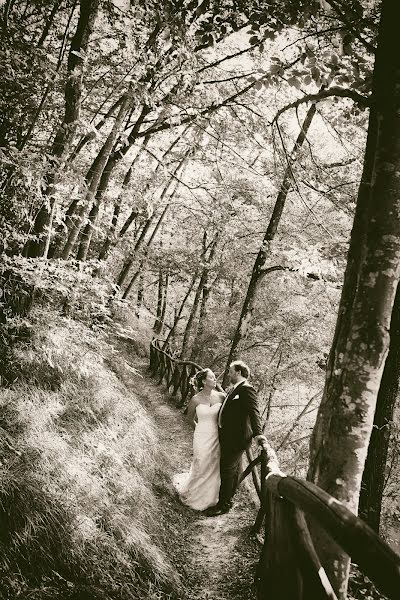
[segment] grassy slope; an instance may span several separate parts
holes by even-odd
[[[155,425],[138,400],[107,365],[115,351],[102,334],[94,333],[83,324],[37,308],[32,316],[33,336],[29,344],[16,346],[13,369],[18,376],[11,389],[0,389],[0,567],[1,575],[0,594],[5,598],[53,599],[58,598],[149,599],[178,597],[180,582],[173,556],[167,549],[177,532],[176,527],[168,528],[167,510],[173,510],[166,500],[170,491],[164,473],[169,470],[168,457],[159,453]]]

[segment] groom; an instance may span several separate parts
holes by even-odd
[[[219,413],[218,420],[221,455],[220,464],[221,484],[218,504],[206,511],[207,516],[214,516],[228,512],[232,505],[232,500],[236,490],[240,473],[241,461],[242,454],[250,445],[253,437],[262,447],[267,447],[267,440],[262,431],[256,393],[254,388],[247,381],[250,374],[249,367],[243,362],[238,360],[231,363],[229,371],[229,377],[233,387],[226,397]]]

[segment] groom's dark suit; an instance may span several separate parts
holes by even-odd
[[[218,422],[220,427],[219,431],[221,454],[220,468],[221,472],[221,484],[219,500],[219,505],[226,507],[230,505],[238,484],[238,479],[240,474],[241,458],[244,451],[251,443],[252,437],[263,434],[255,389],[245,380],[236,386],[228,395],[220,411]]]

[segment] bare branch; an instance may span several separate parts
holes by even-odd
[[[308,94],[285,106],[278,111],[270,125],[274,124],[283,113],[292,108],[296,108],[302,104],[310,102],[317,102],[330,97],[347,97],[351,99],[356,103],[365,107],[371,106],[372,102],[371,97],[364,96],[353,90],[336,86],[331,88],[323,90],[315,94]]]
[[[225,106],[250,90],[256,85],[257,81],[254,81],[226,99],[217,104],[214,103],[209,106],[198,113],[187,117],[181,120],[177,123],[173,124],[166,120],[158,125],[156,125],[138,133],[135,138],[137,138],[156,133],[192,122],[199,118],[213,113]]]

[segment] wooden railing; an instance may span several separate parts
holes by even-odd
[[[265,537],[256,575],[257,600],[333,600],[337,598],[316,553],[305,516],[322,527],[384,595],[393,600],[400,599],[400,557],[365,523],[338,501],[323,490],[310,482],[281,473],[276,453],[269,445],[255,459],[249,450],[247,456],[249,464],[241,475],[241,481],[251,473],[260,504],[254,528],[259,531],[265,521]],[[191,390],[190,379],[201,367],[195,363],[176,359],[163,349],[161,340],[153,340],[150,349],[150,368],[153,375],[158,377],[159,385],[164,379],[168,390],[172,390],[172,395],[178,398],[177,406],[183,407]]]

